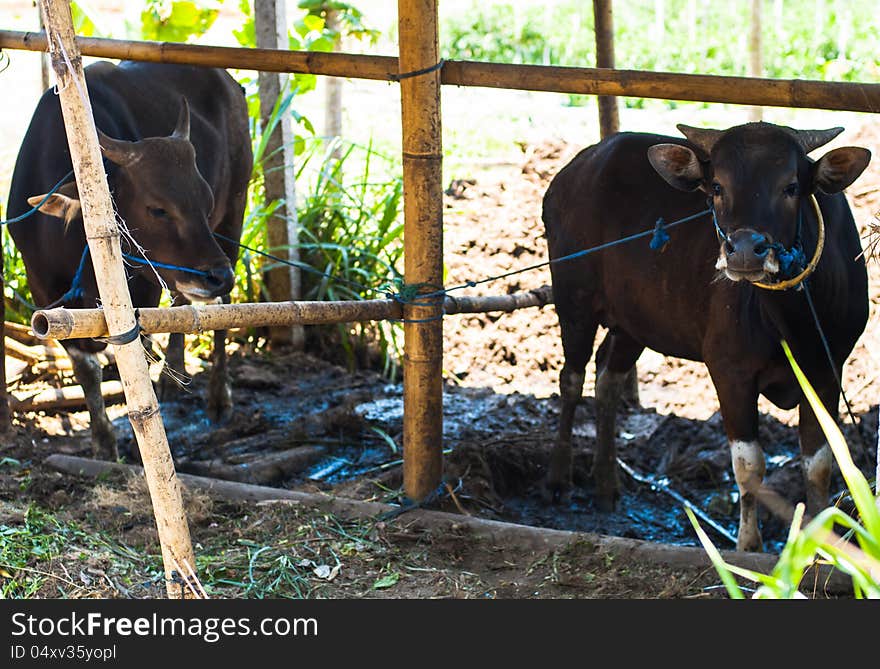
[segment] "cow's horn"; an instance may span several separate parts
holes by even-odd
[[[713,147],[719,138],[723,133],[723,131],[714,129],[690,127],[684,124],[677,124],[677,128],[687,139],[692,144],[703,151],[706,155],[710,154]]]
[[[844,129],[842,126],[829,129],[821,130],[795,130],[793,131],[798,141],[806,153],[809,153],[817,148],[826,144],[839,135]]]
[[[175,138],[188,140],[190,132],[190,112],[188,102],[185,97],[181,97],[181,104],[179,114],[175,128],[171,136]]]
[[[118,165],[123,166],[134,162],[138,156],[133,143],[128,141],[115,139],[108,136],[98,129],[99,143],[103,150],[105,157],[112,162]]]

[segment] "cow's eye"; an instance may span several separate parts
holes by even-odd
[[[799,185],[796,181],[786,186],[783,190],[784,194],[789,197],[796,197],[799,193]]]
[[[165,209],[158,207],[148,207],[149,214],[155,218],[163,218],[167,217],[167,212]]]
[[[722,188],[720,184],[718,182],[714,182],[712,185],[712,191],[715,196],[720,196],[722,192]]]

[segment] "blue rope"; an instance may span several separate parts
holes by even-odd
[[[209,276],[209,273],[201,270],[160,262],[138,257],[127,253],[122,253],[123,258],[127,260],[139,264],[164,269],[179,271],[192,274],[199,276]]]
[[[42,308],[47,309],[53,308],[63,303],[81,298],[84,294],[84,290],[82,286],[82,278],[86,265],[86,260],[89,254],[89,247],[86,245],[83,252],[76,272],[72,280],[70,288],[59,298],[50,304]]]
[[[25,213],[11,219],[0,221],[0,225],[6,225],[18,222],[25,219],[37,212],[62,185],[75,173],[72,169],[57,183],[52,188],[37,205]]]
[[[399,282],[397,291],[391,291],[386,288],[373,288],[341,277],[337,277],[313,268],[307,264],[284,259],[246,245],[222,234],[214,232],[215,237],[285,265],[292,266],[353,286],[365,291],[381,292],[388,298],[408,305],[428,307],[433,306],[442,308],[442,298],[454,291],[472,287],[561,262],[583,257],[619,245],[652,235],[651,249],[659,249],[669,241],[668,229],[711,213],[717,230],[720,231],[715,216],[714,208],[710,208],[670,223],[659,218],[654,228],[557,258],[501,274],[447,288],[439,288],[426,293],[418,292],[428,284],[403,284]],[[87,245],[69,290],[48,308],[70,299],[77,299],[83,295],[81,284],[88,249]],[[123,257],[132,262],[164,269],[180,271],[202,276],[209,276],[206,271],[154,261],[124,253]],[[402,319],[402,322],[430,322],[444,317],[442,313],[437,316],[423,319]]]
[[[606,249],[642,238],[654,235],[656,230],[657,227],[647,230],[570,254],[498,275],[475,281],[469,281],[460,285],[452,287],[418,295],[418,299],[430,298],[444,296],[449,292],[475,286],[558,263],[586,256]],[[696,219],[710,213],[715,213],[711,207],[705,210],[670,223],[664,223],[663,228],[665,230]]]

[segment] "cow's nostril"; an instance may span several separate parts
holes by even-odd
[[[726,254],[730,255],[735,253],[735,248],[729,237],[724,240],[723,244],[723,248]]]
[[[225,289],[223,292],[227,292],[231,287],[234,277],[231,268],[227,267],[216,267],[206,270],[205,282],[212,291],[219,291]]]
[[[767,243],[761,242],[756,244],[754,248],[754,252],[756,256],[762,257],[766,255],[769,251],[769,247]]]

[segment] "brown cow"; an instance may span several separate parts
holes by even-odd
[[[127,272],[134,306],[157,306],[164,281],[178,302],[227,298],[234,282],[233,267],[239,251],[235,244],[215,240],[214,231],[234,240],[240,237],[252,160],[247,107],[242,89],[226,71],[188,66],[126,62],[117,65],[101,61],[84,69],[115,208],[138,245],[123,243],[125,253],[197,272],[132,265]],[[65,307],[94,308],[99,299],[91,263],[86,263],[79,295],[63,297],[70,290],[86,244],[76,184],[70,181],[51,196],[36,214],[8,227],[26,265],[29,286],[37,307],[63,299]],[[72,168],[58,97],[48,90],[39,102],[20,149],[13,176],[8,203],[9,216],[19,215],[35,204]],[[100,393],[101,368],[94,354],[106,345],[89,339],[62,342],[72,358],[77,379],[84,389],[90,414],[95,457],[117,459],[116,439]],[[208,399],[209,414],[215,419],[224,419],[232,410],[225,363],[225,331],[215,332],[214,365]],[[169,366],[183,370],[183,335],[171,335],[167,359]]]
[[[597,443],[593,470],[599,507],[612,509],[619,494],[615,448],[615,417],[624,377],[646,347],[667,355],[705,362],[716,389],[741,497],[738,548],[751,551],[762,547],[753,492],[764,476],[765,462],[758,440],[757,398],[761,394],[783,409],[800,408],[799,433],[809,512],[814,513],[827,505],[832,456],[818,422],[803,396],[779,343],[785,338],[827,408],[836,416],[839,393],[836,377],[865,326],[868,313],[867,276],[857,229],[843,191],[867,167],[871,153],[862,148],[844,146],[813,160],[806,155],[834,138],[843,128],[808,132],[764,123],[750,123],[722,131],[678,126],[688,140],[651,134],[620,133],[582,151],[552,180],[543,200],[543,213],[551,260],[651,228],[659,217],[672,222],[712,206],[717,217],[717,233],[710,216],[669,229],[670,243],[661,251],[651,250],[645,241],[636,241],[552,266],[552,282],[566,360],[559,379],[562,403],[558,437],[551,456],[546,486],[550,497],[565,496],[570,489],[572,464],[571,435],[573,418],[598,325],[610,328],[596,355]],[[835,369],[831,368],[802,289],[768,290],[753,282],[775,283],[782,278],[781,259],[795,247],[809,260],[817,248],[817,220],[811,201],[814,194],[824,217],[826,244],[808,286],[829,341]]]

